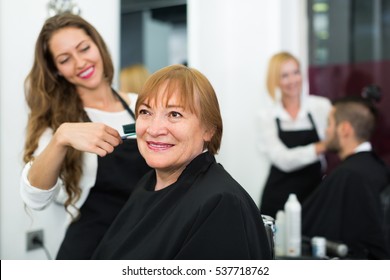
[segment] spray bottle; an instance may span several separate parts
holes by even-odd
[[[286,254],[285,239],[285,214],[283,210],[279,210],[276,215],[275,226],[275,256],[279,257],[281,256],[285,256]]]
[[[286,256],[301,256],[301,206],[295,194],[291,193],[289,196],[287,201],[284,206],[285,210],[285,219],[286,251]]]

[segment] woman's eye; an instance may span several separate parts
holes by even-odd
[[[81,51],[83,52],[86,52],[90,47],[91,46],[87,46],[83,48],[82,49]]]
[[[175,118],[183,117],[182,116],[182,114],[178,112],[174,111],[172,111],[172,113],[171,111],[169,115]]]
[[[60,60],[59,59],[59,64],[66,64],[64,63],[68,62],[69,58],[68,57]]]
[[[145,115],[150,113],[145,109],[140,109],[139,111],[139,115]]]
[[[281,75],[281,79],[284,79],[288,77],[288,74],[284,73]]]

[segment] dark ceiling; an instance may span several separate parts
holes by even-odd
[[[146,10],[150,10],[154,19],[175,24],[186,23],[187,19],[187,0],[121,0],[121,12],[122,14],[138,12]]]

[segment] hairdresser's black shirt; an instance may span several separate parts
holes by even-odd
[[[138,148],[136,139],[125,139],[123,143],[117,146],[113,152],[103,157],[97,156],[98,166],[95,184],[91,189],[86,200],[80,209],[80,217],[69,225],[64,238],[57,255],[56,259],[77,260],[90,259],[94,251],[109,227],[131,194],[140,178],[151,169],[141,155]],[[125,110],[127,110],[130,116],[135,120],[134,114],[127,104],[117,92],[113,91],[113,93],[121,102]],[[88,117],[87,121],[90,121]]]

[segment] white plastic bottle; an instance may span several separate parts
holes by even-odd
[[[276,257],[285,256],[286,254],[285,239],[285,214],[283,210],[279,210],[276,215],[275,226],[275,255]]]
[[[301,256],[301,206],[295,194],[291,193],[289,196],[287,201],[284,206],[285,210],[285,224],[286,246],[286,256]]]

